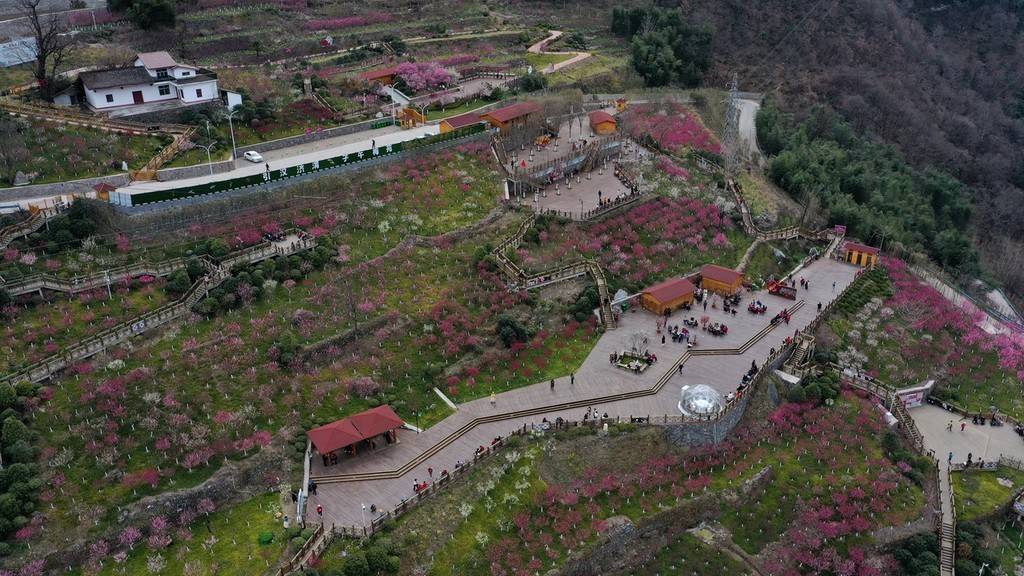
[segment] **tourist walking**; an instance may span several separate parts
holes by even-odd
[[[495,393],[492,392],[490,396],[490,402],[493,408],[494,407],[496,406],[496,397]]]
[[[952,431],[953,424],[953,420],[950,420],[946,427],[947,431]]]
[[[963,432],[965,431],[966,423],[967,422],[962,422],[961,425],[961,432]]]
[[[953,452],[951,451],[948,456],[948,463],[952,464],[951,463],[953,458]]]
[[[432,467],[428,467],[427,472],[428,470],[428,476],[432,479],[433,470]]]
[[[316,507],[316,511],[318,515],[321,519],[322,521],[323,515],[323,505],[318,503]]]
[[[555,381],[556,380],[552,379],[550,381],[550,390],[553,391],[554,391],[555,385]]]
[[[570,384],[573,385],[574,385],[574,372],[571,372],[570,375]]]

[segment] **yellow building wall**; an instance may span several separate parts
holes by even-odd
[[[872,266],[877,263],[877,255],[873,254],[850,250],[847,254],[847,262],[864,267]]]
[[[668,302],[661,302],[657,300],[649,294],[643,294],[641,302],[644,308],[658,315],[664,315],[667,310],[674,310],[680,308],[686,303],[692,303],[694,300],[694,294],[685,295]]]
[[[701,288],[720,294],[732,295],[739,291],[742,285],[742,278],[738,279],[735,284],[730,284],[707,278],[701,280]]]

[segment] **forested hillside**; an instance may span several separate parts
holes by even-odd
[[[980,246],[987,268],[1020,291],[1024,284],[1024,151],[1024,37],[1021,33],[1024,3],[1019,0],[978,0],[954,2],[871,0],[844,2],[836,0],[723,0],[716,2],[680,2],[686,17],[712,26],[714,65],[704,84],[723,86],[732,72],[739,72],[742,88],[778,93],[783,107],[801,119],[810,113],[814,104],[826,104],[842,113],[857,132],[877,135],[921,170],[931,166],[954,175],[973,189],[975,216],[971,232]]]

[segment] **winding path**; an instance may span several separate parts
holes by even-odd
[[[551,30],[548,37],[532,45],[528,48],[528,52],[536,54],[571,55],[571,57],[561,62],[554,63],[537,71],[543,74],[550,74],[576,64],[592,56],[590,52],[560,51],[548,51],[544,49],[552,42],[564,35],[564,32],[556,30]]]

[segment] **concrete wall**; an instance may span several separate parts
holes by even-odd
[[[16,201],[28,199],[66,194],[92,192],[94,186],[102,182],[108,183],[116,187],[126,185],[128,179],[126,174],[122,173],[113,175],[90,178],[66,182],[31,185],[0,189],[0,201]]]
[[[739,402],[720,419],[713,421],[666,425],[666,435],[672,443],[681,446],[698,446],[719,443],[725,439],[743,416],[752,394],[745,394]]]

